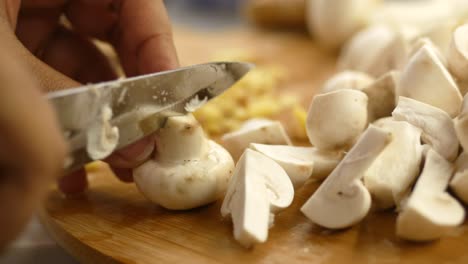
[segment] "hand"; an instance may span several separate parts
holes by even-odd
[[[63,163],[63,157],[66,149],[53,113],[39,90],[46,91],[74,87],[84,83],[114,79],[116,75],[106,58],[93,44],[88,38],[92,37],[107,41],[115,48],[126,75],[131,76],[174,68],[178,66],[169,20],[162,0],[6,0],[0,2],[0,81],[0,150],[0,199],[2,199],[0,223],[0,247],[17,233],[46,192],[48,181],[58,174]],[[149,157],[154,147],[153,139],[149,137],[113,155],[107,160],[118,176],[125,181],[131,180],[130,168],[137,166]],[[85,174],[83,170],[61,178],[59,186],[66,193],[73,193],[83,191],[87,185]],[[61,16],[68,18],[72,29],[61,24]]]

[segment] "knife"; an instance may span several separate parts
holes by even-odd
[[[118,130],[118,135],[115,139],[115,145],[108,152],[104,152],[105,157],[115,150],[123,148],[156,131],[162,126],[169,115],[185,115],[194,104],[205,102],[221,94],[244,76],[254,66],[250,63],[234,62],[215,62],[185,67],[173,70],[95,84],[86,85],[81,87],[48,93],[47,98],[55,109],[63,133],[70,146],[70,153],[64,165],[65,173],[69,173],[96,159],[90,152],[88,143],[98,140],[106,140],[107,132]],[[103,129],[102,134],[90,137],[90,131],[96,128]]]

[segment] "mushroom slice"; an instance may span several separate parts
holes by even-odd
[[[183,210],[198,207],[213,202],[222,196],[226,190],[234,167],[234,163],[229,153],[219,145],[206,138],[202,128],[192,115],[185,116],[173,116],[168,118],[164,126],[158,131],[156,139],[157,152],[154,158],[147,161],[133,170],[134,180],[139,190],[150,200],[166,208],[176,210]]]
[[[242,127],[239,130],[223,135],[221,139],[226,148],[231,154],[235,160],[237,160],[250,143],[285,145],[292,145],[291,141],[286,132],[283,126],[279,121],[275,121],[264,119],[253,119],[244,123]]]
[[[114,151],[118,144],[119,138],[119,131],[118,127],[112,126],[110,122],[113,114],[111,109],[108,105],[104,105],[101,109],[99,116],[99,119],[94,121],[87,132],[87,145],[86,149],[88,154],[91,159],[96,160],[104,159],[108,156]]]
[[[269,157],[279,164],[286,172],[290,178],[295,188],[301,187],[309,177],[316,179],[322,179],[328,175],[336,166],[342,158],[345,152],[340,151],[321,151],[314,147],[302,147],[282,145],[251,144],[250,148],[255,150]]]
[[[397,236],[405,239],[417,241],[425,241],[437,239],[463,222],[465,215],[464,209],[459,202],[446,191],[447,186],[453,171],[453,167],[451,163],[446,160],[434,150],[429,150],[423,170],[407,202],[397,218],[396,231]]]
[[[343,89],[332,92],[315,96],[312,101],[311,105],[308,112],[306,128],[308,137],[311,143],[318,148],[326,150],[333,150],[352,146],[356,140],[368,124],[368,114],[367,109],[368,99],[365,93],[355,90],[347,89]]]
[[[272,224],[274,213],[289,206],[292,202],[294,194],[293,186],[287,174],[276,162],[264,155],[251,149],[246,149],[244,153],[240,158],[237,164],[234,174],[229,183],[229,186],[221,208],[221,213],[223,217],[231,216],[233,222],[235,239],[245,247],[250,247],[255,244],[265,242],[268,235],[268,229]]]
[[[440,109],[424,103],[405,97],[400,97],[397,106],[392,114],[393,118],[398,121],[406,121],[422,130],[422,141],[433,148],[449,161],[453,161],[457,157],[459,146],[453,122],[449,115]]]
[[[363,88],[362,90],[368,97],[368,109],[369,121],[371,121],[388,116],[390,116],[396,105],[395,98],[395,92],[397,83],[399,79],[399,72],[395,71],[392,71],[385,74],[379,78],[374,82]]]
[[[451,72],[458,80],[467,81],[468,79],[468,36],[467,38],[468,30],[468,24],[464,24],[466,25],[459,26],[453,33],[448,54],[448,65]]]
[[[385,148],[391,140],[390,134],[381,129],[374,126],[370,125],[368,129],[364,132],[358,141],[340,163],[302,207],[301,210],[311,221],[321,226],[332,229],[339,229],[349,227],[362,220],[367,214],[371,205],[371,197],[361,180],[362,175]]]
[[[439,58],[435,49],[429,45],[425,45],[411,57],[408,63],[402,73],[396,92],[397,96],[405,96],[431,105],[439,108],[447,112],[451,117],[455,117],[458,113],[462,101],[462,97],[457,85],[452,77]]]
[[[458,198],[462,200],[466,204],[468,204],[468,152],[462,152],[455,162],[455,174],[450,183],[450,187]]]
[[[376,124],[379,127],[392,134],[392,141],[375,160],[363,175],[364,184],[370,192],[377,209],[387,209],[393,207],[401,201],[406,191],[408,190],[419,174],[420,165],[422,158],[422,145],[420,144],[421,130],[406,122],[396,121],[385,119]]]
[[[463,100],[463,101],[460,114],[454,119],[454,123],[456,134],[461,145],[465,151],[468,151],[468,96],[465,96]]]
[[[406,60],[408,45],[406,39],[400,32],[384,25],[374,25],[356,34],[345,46],[338,59],[338,68],[342,70],[351,70],[363,72],[375,77],[379,77],[389,71],[401,69]]]
[[[325,82],[326,83],[322,86],[321,93],[326,93],[334,91],[341,89],[353,89],[362,90],[362,88],[372,83],[374,80],[372,77],[365,73],[354,71],[347,70],[342,72],[338,73]]]
[[[370,16],[372,12],[378,5],[382,1],[378,0],[308,0],[306,7],[306,16],[308,29],[319,41],[325,44],[325,46],[335,48],[340,46],[351,36],[366,24],[366,18]]]
[[[409,52],[408,57],[410,58],[414,56],[423,46],[427,45],[431,47],[431,51],[432,49],[436,54],[440,61],[445,67],[447,64],[446,60],[444,56],[437,46],[432,42],[430,38],[425,37],[421,37],[412,43],[411,49]]]

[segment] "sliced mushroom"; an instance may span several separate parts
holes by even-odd
[[[468,152],[463,152],[457,159],[455,165],[455,174],[450,183],[450,187],[458,198],[462,200],[466,204],[468,204]]]
[[[365,73],[354,71],[349,71],[347,70],[342,72],[338,73],[325,82],[321,89],[321,93],[326,93],[334,91],[341,89],[355,89],[360,90],[374,81],[372,77]]]
[[[229,186],[221,208],[221,213],[224,217],[231,216],[233,222],[235,239],[241,244],[246,247],[250,247],[255,244],[265,242],[268,235],[268,229],[272,224],[274,213],[289,206],[292,202],[294,194],[293,186],[287,174],[275,161],[256,151],[247,148],[237,163],[234,175],[229,182]]]
[[[436,50],[429,45],[425,45],[411,57],[401,75],[400,81],[397,87],[397,96],[405,96],[431,105],[439,108],[447,112],[451,117],[455,117],[458,113],[461,105],[462,97],[457,85],[454,80],[437,55]]]
[[[375,160],[365,173],[363,177],[364,183],[371,195],[375,204],[377,209],[387,209],[393,207],[401,201],[404,195],[416,179],[419,174],[420,165],[422,158],[422,146],[420,142],[421,130],[406,122],[396,121],[390,119],[386,119],[381,121],[375,125],[392,134],[392,141]]]
[[[395,120],[400,121],[406,121],[422,130],[422,141],[431,146],[445,158],[450,161],[452,161],[457,157],[459,146],[455,131],[454,125],[452,120],[448,114],[440,109],[424,103],[405,97],[400,97],[397,106],[392,114]]]
[[[446,59],[442,53],[429,38],[425,37],[424,37],[416,39],[412,44],[410,52],[409,50],[408,58],[410,58],[414,56],[423,46],[427,45],[431,47],[431,51],[432,49],[436,54],[440,61],[444,66],[447,66],[447,62]]]
[[[255,150],[263,154],[277,162],[286,172],[290,178],[295,188],[301,187],[309,177],[316,179],[322,179],[327,176],[337,165],[344,155],[344,151],[321,151],[314,147],[302,147],[282,145],[251,144],[250,148]]]
[[[113,113],[109,105],[104,105],[101,109],[99,116],[99,120],[95,120],[90,126],[89,130],[87,132],[87,145],[86,149],[88,154],[91,159],[96,160],[104,159],[108,156],[114,151],[118,144],[119,140],[119,129],[110,123]]]
[[[381,1],[379,0],[308,0],[306,7],[306,19],[309,30],[315,37],[327,47],[335,48],[340,46],[351,36],[366,24],[366,18],[370,16],[373,10],[378,6]]]
[[[429,150],[422,173],[417,182],[412,193],[397,219],[396,232],[397,236],[408,240],[419,241],[436,240],[457,226],[463,223],[465,215],[464,209],[459,202],[446,191],[453,169],[453,165],[435,151]]]
[[[227,188],[228,182],[234,169],[234,163],[228,152],[213,141],[207,139],[201,127],[192,115],[169,117],[164,125],[158,132],[156,140],[157,152],[154,158],[147,161],[133,170],[133,174],[135,182],[140,191],[151,201],[169,209],[180,210],[195,208],[213,202],[222,196]]]
[[[338,60],[338,68],[342,70],[353,70],[367,73],[375,77],[379,77],[389,71],[393,70],[397,70],[401,68],[406,59],[408,49],[405,38],[399,32],[384,25],[374,25],[356,34],[345,46]]]
[[[235,160],[237,160],[250,143],[270,144],[279,145],[292,145],[291,141],[282,125],[279,121],[274,121],[263,119],[253,119],[244,123],[242,127],[239,130],[223,135],[221,139],[226,148],[231,154]]]
[[[391,140],[390,134],[381,129],[374,126],[370,125],[357,142],[335,169],[307,201],[302,207],[301,210],[311,221],[321,226],[332,229],[339,229],[349,227],[362,220],[367,214],[371,205],[371,197],[361,180],[362,175],[385,148]]]
[[[363,88],[362,90],[368,97],[368,113],[370,122],[374,120],[388,116],[390,116],[396,105],[395,98],[395,92],[397,83],[399,79],[399,72],[395,71],[392,71],[385,74],[369,85]]]
[[[468,151],[468,96],[465,96],[463,100],[463,101],[460,114],[454,119],[454,125],[457,137],[461,145],[465,151]]]
[[[451,72],[457,79],[459,81],[467,82],[468,80],[468,27],[468,23],[457,28],[453,33],[448,54],[448,66]]]
[[[368,123],[368,117],[367,106],[368,100],[366,94],[360,91],[348,89],[343,89],[332,92],[315,96],[312,101],[311,105],[308,112],[306,128],[308,137],[311,143],[318,148],[325,150],[332,150],[344,148],[352,146],[362,132],[366,127]]]

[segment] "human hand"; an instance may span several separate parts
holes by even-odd
[[[31,69],[43,90],[54,90],[77,86],[82,83],[103,81],[116,78],[116,74],[103,54],[99,52],[89,39],[91,37],[106,41],[113,45],[118,55],[123,68],[127,76],[132,76],[174,68],[178,66],[169,20],[162,0],[10,0],[2,2],[0,9],[0,45],[22,61]],[[152,152],[154,145],[153,139],[148,137],[125,149],[114,154],[106,160],[119,178],[125,181],[132,181],[130,168],[137,166],[147,159]],[[60,189],[66,193],[82,192],[88,186],[84,169],[72,174],[62,177],[59,183]],[[65,16],[71,24],[72,30],[60,24],[60,16]]]

